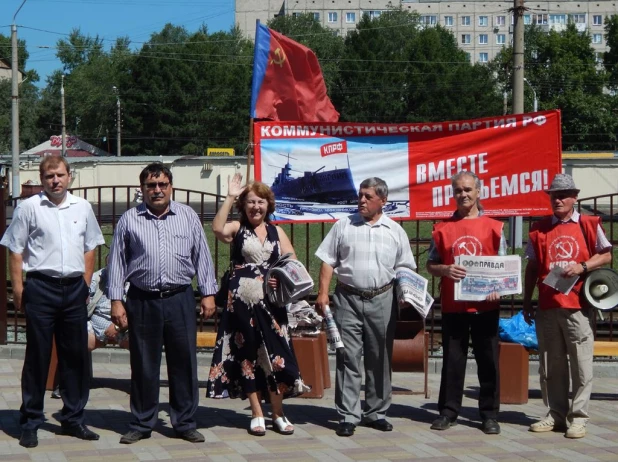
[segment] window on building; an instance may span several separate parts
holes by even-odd
[[[338,19],[338,15],[337,12],[329,12],[328,15],[328,22],[331,23],[336,23]]]
[[[486,52],[483,52],[479,53],[479,62],[483,63],[487,63],[488,61],[488,53]]]
[[[500,45],[505,45],[506,43],[506,35],[504,34],[497,34],[496,37],[496,43]]]
[[[429,26],[433,26],[437,24],[437,16],[433,15],[422,15],[420,19],[421,20],[421,24]]]
[[[469,16],[462,16],[461,19],[461,25],[464,26],[470,26],[471,24],[471,17]]]
[[[602,52],[595,52],[595,60],[597,64],[602,64],[604,61],[604,53]]]
[[[592,37],[592,43],[595,44],[601,44],[602,42],[602,34],[598,34],[594,33]]]
[[[445,16],[444,19],[444,25],[448,27],[450,27],[454,26],[453,16]]]
[[[594,15],[593,18],[593,25],[603,25],[603,20],[602,15]]]
[[[550,14],[549,17],[549,23],[553,25],[559,24],[564,25],[566,24],[566,15],[564,14]]]
[[[532,15],[532,24],[537,25],[547,25],[548,23],[548,15],[546,14],[536,14]]]
[[[468,52],[465,53],[465,54],[468,61],[469,63],[471,60],[471,54]]]
[[[314,12],[312,13],[315,20],[319,21],[320,19],[320,13],[318,12]]]
[[[530,25],[532,24],[532,20],[531,15],[527,14],[528,15],[524,15],[524,25]]]
[[[569,21],[570,23],[579,24],[585,24],[586,20],[586,15],[584,14],[569,14]]]
[[[471,42],[471,38],[470,34],[462,34],[461,39],[461,43],[464,44],[470,44]]]
[[[488,34],[480,34],[479,37],[479,44],[488,44]]]
[[[488,26],[488,16],[479,16],[479,25],[480,27],[484,27]]]
[[[295,18],[299,18],[302,14],[303,13],[295,12],[293,14],[292,12],[292,17]]]
[[[346,15],[346,23],[355,23],[356,21],[356,17],[355,12],[347,12]]]
[[[369,10],[364,13],[368,15],[370,19],[375,19],[381,16],[381,10]]]
[[[506,22],[505,16],[497,16],[495,19],[495,25],[498,26],[505,26]]]

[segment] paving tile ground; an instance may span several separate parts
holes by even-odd
[[[502,405],[500,416],[502,434],[487,436],[480,431],[476,406],[478,388],[476,375],[468,375],[462,413],[457,426],[443,432],[429,430],[430,423],[437,416],[436,403],[439,385],[439,374],[430,374],[431,399],[425,399],[423,395],[394,395],[388,418],[394,425],[394,432],[384,433],[360,426],[352,438],[340,438],[334,434],[338,416],[334,409],[334,389],[327,389],[322,399],[290,399],[285,402],[286,415],[295,425],[295,435],[282,436],[269,429],[265,437],[253,437],[247,433],[250,413],[247,402],[239,400],[211,400],[204,397],[207,368],[200,365],[200,405],[196,416],[199,430],[206,436],[206,443],[193,444],[174,438],[168,415],[168,386],[163,366],[159,421],[151,438],[129,446],[119,445],[119,438],[126,430],[130,419],[129,396],[130,369],[127,363],[93,363],[94,376],[85,422],[102,436],[97,442],[86,442],[58,434],[60,428],[56,418],[62,404],[60,400],[46,399],[46,422],[39,431],[40,446],[29,450],[18,446],[19,432],[20,380],[22,359],[0,359],[0,461],[85,461],[156,461],[165,460],[188,461],[409,461],[413,460],[477,462],[496,461],[508,462],[525,461],[545,462],[554,461],[618,461],[618,378],[596,378],[590,412],[592,416],[585,439],[569,440],[561,433],[529,433],[528,425],[544,414],[536,376],[530,378],[530,399],[526,405]],[[394,384],[397,388],[421,387],[421,374],[395,373]]]

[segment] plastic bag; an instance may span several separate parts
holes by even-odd
[[[521,344],[527,348],[538,350],[538,343],[534,320],[530,326],[524,321],[523,311],[520,311],[511,318],[501,318],[499,321],[499,336],[502,341]]]

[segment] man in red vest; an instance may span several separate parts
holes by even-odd
[[[483,431],[487,434],[499,434],[501,429],[497,420],[499,409],[499,354],[498,345],[499,295],[493,292],[482,302],[454,301],[454,283],[462,280],[467,275],[464,266],[455,264],[455,257],[461,255],[493,256],[506,254],[506,245],[502,230],[503,224],[499,221],[484,216],[480,200],[480,181],[473,172],[462,171],[452,177],[453,195],[458,208],[450,219],[435,225],[430,246],[427,269],[433,275],[441,278],[440,296],[442,313],[442,329],[443,363],[438,408],[440,415],[432,424],[431,429],[446,430],[455,424],[461,408],[469,343],[471,337],[480,382],[479,409]]]
[[[539,344],[541,389],[547,393],[543,397],[549,408],[549,412],[544,418],[530,426],[531,432],[566,431],[565,436],[569,438],[580,438],[586,435],[585,427],[589,419],[588,408],[592,387],[594,335],[590,323],[590,318],[594,313],[581,306],[579,296],[583,278],[589,271],[611,262],[611,245],[605,236],[599,217],[580,215],[574,208],[579,191],[576,187],[572,177],[566,174],[556,174],[547,193],[550,197],[553,214],[534,224],[530,231],[526,255],[528,262],[525,274],[524,301],[524,316],[529,324],[536,318],[536,328]],[[563,277],[580,276],[573,288],[567,295],[542,282],[555,267],[562,268]],[[535,314],[531,299],[536,285],[539,290],[539,311]],[[573,400],[569,407],[569,361],[573,386]]]

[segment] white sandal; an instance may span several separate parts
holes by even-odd
[[[249,433],[254,436],[264,436],[266,432],[265,429],[266,428],[265,421],[263,416],[259,416],[261,417],[253,417],[251,420],[250,424]],[[262,428],[262,430],[257,430],[258,428]]]
[[[287,427],[293,426],[285,416],[281,416],[273,421],[273,430],[282,435],[291,435],[295,432],[293,427],[292,430],[286,430]]]

